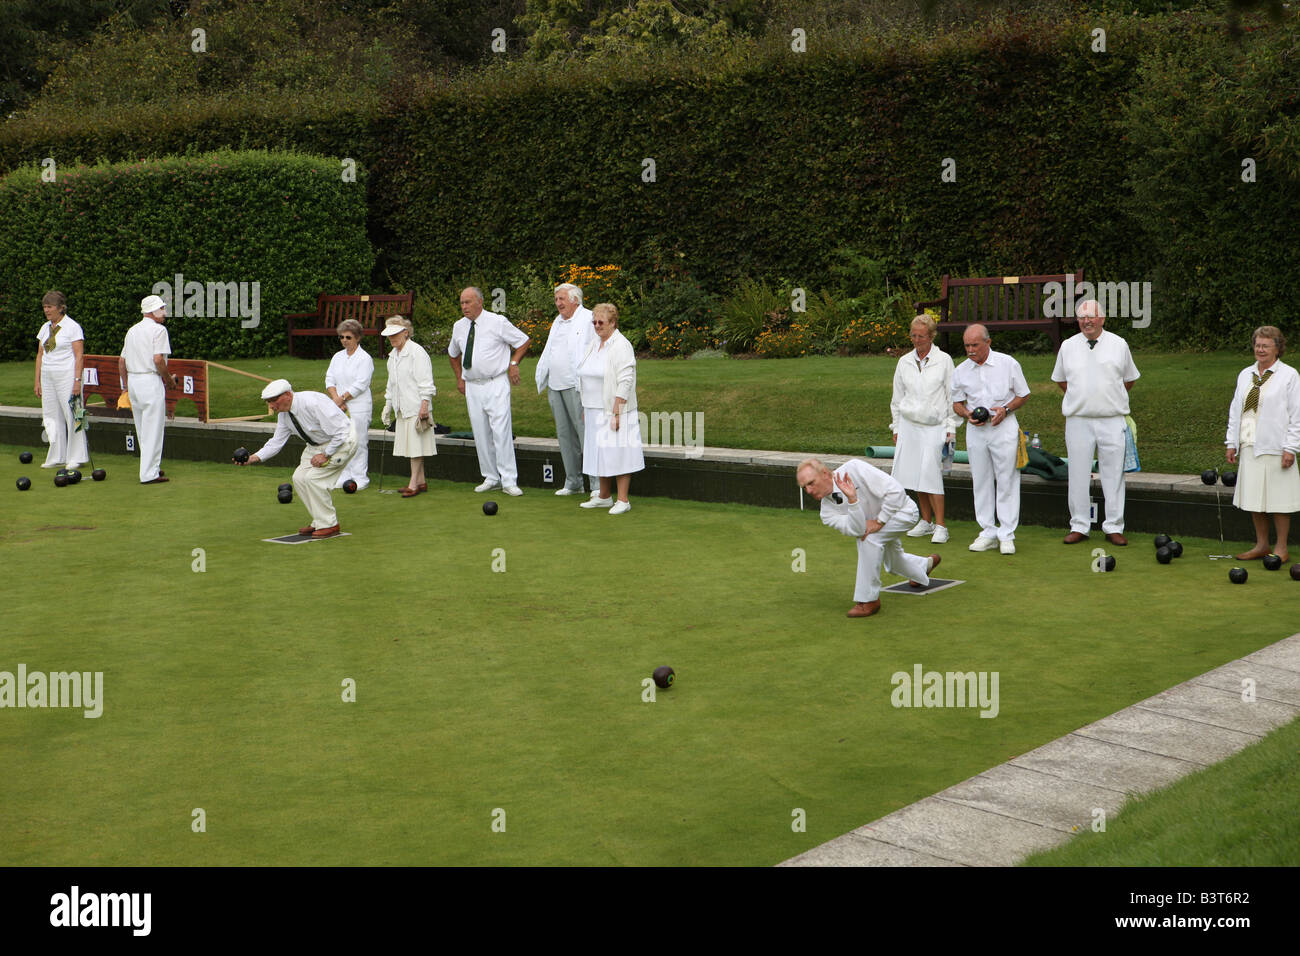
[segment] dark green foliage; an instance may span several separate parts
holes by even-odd
[[[373,253],[365,232],[364,183],[343,183],[338,160],[279,154],[229,152],[144,163],[56,169],[55,182],[42,182],[41,169],[26,167],[0,180],[0,275],[6,276],[0,296],[0,359],[29,358],[35,349],[34,337],[41,321],[40,298],[50,288],[67,294],[70,314],[85,328],[88,353],[117,354],[126,328],[140,319],[139,302],[159,282],[174,283],[177,272],[189,283],[260,283],[260,325],[244,329],[233,303],[225,306],[226,318],[181,315],[176,307],[168,324],[173,353],[179,357],[212,358],[281,354],[285,348],[283,313],[311,310],[318,294],[369,291]]]

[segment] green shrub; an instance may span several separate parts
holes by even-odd
[[[662,282],[648,291],[640,300],[636,328],[643,332],[646,346],[657,356],[676,356],[687,355],[715,344],[713,329],[716,316],[717,298],[690,279],[670,279]],[[623,320],[620,318],[620,329],[628,336]]]
[[[342,182],[338,162],[318,157],[258,152],[222,153],[142,163],[54,168],[54,182],[43,182],[41,168],[27,167],[0,179],[0,273],[6,277],[0,299],[0,359],[31,358],[40,321],[40,298],[48,289],[59,289],[69,297],[69,313],[85,328],[88,352],[117,354],[126,329],[140,319],[139,302],[161,282],[173,284],[180,273],[187,287],[170,311],[168,326],[173,353],[179,357],[220,358],[283,354],[286,347],[284,313],[311,311],[319,293],[369,292],[374,255],[365,231],[364,181]],[[257,322],[240,314],[233,301],[224,303],[191,285],[244,283],[245,303],[251,307],[254,282],[259,293]]]
[[[718,330],[721,341],[726,350],[733,353],[753,351],[757,336],[766,328],[781,323],[790,308],[790,298],[764,282],[746,278],[741,280],[735,293],[722,303],[718,311]]]

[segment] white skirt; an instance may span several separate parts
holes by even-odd
[[[943,494],[941,459],[942,448],[946,435],[944,422],[934,425],[920,425],[903,419],[899,422],[898,440],[891,472],[892,476],[907,490],[932,494]]]
[[[1234,490],[1233,503],[1239,509],[1250,512],[1277,514],[1287,514],[1300,511],[1300,460],[1287,469],[1281,468],[1281,455],[1255,456],[1253,443],[1238,449],[1238,479]]]
[[[394,456],[412,458],[436,455],[435,433],[432,427],[420,434],[416,428],[417,416],[397,417],[395,427]]]
[[[610,429],[606,412],[598,408],[584,408],[583,473],[600,477],[614,477],[643,470],[645,466],[639,418],[635,411],[621,413],[618,431]]]

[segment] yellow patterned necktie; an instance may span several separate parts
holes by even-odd
[[[48,337],[44,344],[44,350],[48,353],[54,350],[56,343],[56,337],[62,325],[56,324],[51,324],[50,328],[50,332]]]
[[[1260,388],[1273,374],[1273,370],[1271,369],[1264,372],[1262,376],[1252,372],[1253,386],[1246,398],[1244,403],[1243,412],[1247,412],[1258,409],[1258,403]]]

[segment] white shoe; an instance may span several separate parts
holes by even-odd
[[[579,504],[581,508],[609,508],[613,506],[614,502],[614,498],[601,498],[597,496]]]
[[[932,522],[921,520],[910,530],[905,535],[912,537],[922,537],[932,534],[936,527]]]
[[[490,480],[486,480],[482,483],[475,487],[474,491],[478,493],[486,492],[500,487],[500,483],[498,481]]]
[[[946,543],[949,539],[949,532],[945,525],[937,525],[931,538],[932,543]]]
[[[626,501],[619,501],[611,507],[609,514],[612,515],[616,515],[625,513],[631,510],[630,502]]]
[[[582,493],[581,490],[574,490],[567,487],[561,487],[555,491],[555,496],[568,496]]]
[[[505,494],[516,497],[521,496],[523,493],[521,489],[514,485],[510,486],[506,486],[502,489]]]
[[[999,542],[997,538],[992,538],[980,535],[975,540],[969,547],[969,551],[979,552],[991,550],[999,546]]]
[[[1005,539],[1000,542],[1000,552],[1005,555],[1015,554],[1016,550],[1013,539]]]

